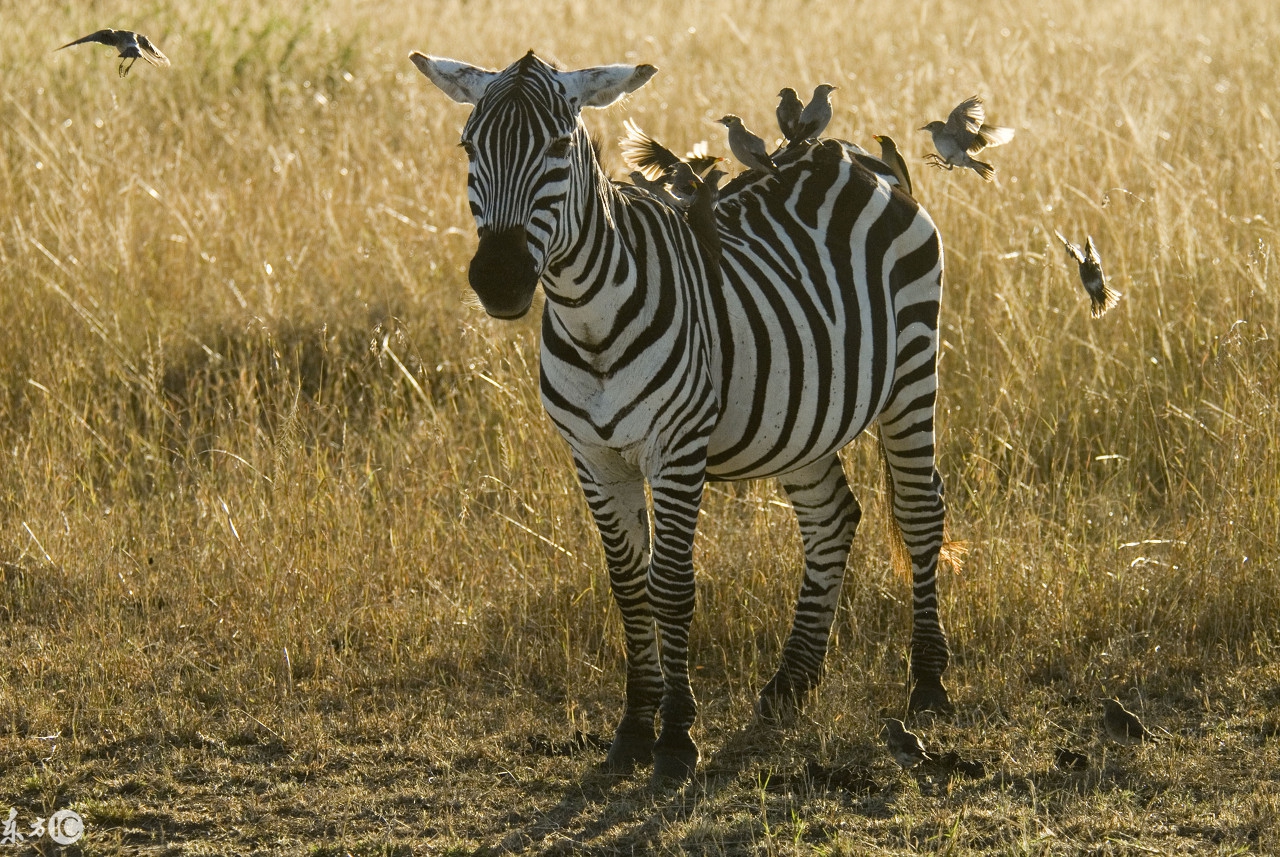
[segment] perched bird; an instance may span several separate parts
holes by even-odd
[[[811,100],[805,106],[794,126],[794,134],[789,138],[792,145],[818,137],[826,128],[832,118],[832,107],[830,101],[830,95],[837,87],[827,84],[819,84],[814,90]]]
[[[713,280],[718,285],[720,278],[721,242],[715,212],[715,208],[718,201],[718,183],[727,174],[717,168],[712,168],[705,177],[695,180],[693,194],[687,205],[686,219],[692,231],[706,253]]]
[[[723,159],[706,153],[705,143],[697,144],[684,160],[648,135],[630,118],[623,122],[627,133],[619,139],[619,146],[624,160],[631,169],[640,171],[649,181],[656,181],[667,171],[681,163],[687,163],[698,176],[702,174]]]
[[[649,180],[641,170],[633,170],[628,174],[632,184],[636,187],[661,197],[667,193],[667,186],[665,181],[659,180]]]
[[[874,135],[873,139],[879,144],[881,151],[881,159],[891,170],[898,180],[900,189],[908,195],[913,195],[911,182],[906,162],[898,150],[894,140],[886,135]]]
[[[1118,302],[1120,295],[1109,286],[1101,266],[1101,260],[1091,236],[1087,236],[1086,243],[1083,249],[1067,240],[1059,231],[1055,230],[1055,235],[1063,244],[1069,257],[1077,263],[1082,283],[1091,300],[1091,316],[1098,319]]]
[[[1113,741],[1125,745],[1148,742],[1156,744],[1157,740],[1143,725],[1137,716],[1123,707],[1119,701],[1113,698],[1102,698],[1104,707],[1103,720],[1105,734]]]
[[[780,101],[776,111],[776,115],[780,130],[785,139],[789,142],[796,139],[796,128],[804,108],[803,102],[800,101],[796,92],[793,88],[788,87],[783,89],[778,93]]]
[[[771,173],[777,173],[777,168],[769,154],[762,139],[750,131],[737,115],[729,114],[716,121],[728,127],[728,143],[733,154],[746,167]]]
[[[960,103],[950,114],[946,122],[935,120],[918,129],[930,132],[937,154],[930,153],[931,162],[936,166],[950,170],[957,166],[971,168],[985,180],[991,180],[995,170],[991,164],[977,160],[973,157],[988,147],[1002,145],[1013,139],[1015,132],[1012,128],[989,125],[985,123],[985,110],[981,99],[975,95]]]
[[[912,768],[924,761],[932,761],[932,757],[927,753],[921,740],[917,735],[906,729],[903,721],[893,718],[885,718],[882,733],[887,732],[886,745],[891,755],[899,766],[905,770]]]
[[[167,67],[171,64],[169,60],[145,35],[131,31],[106,28],[66,44],[56,50],[86,43],[100,43],[118,49],[121,60],[117,71],[120,77],[126,76],[139,57],[153,65]]]

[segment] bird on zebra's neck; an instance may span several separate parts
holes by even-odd
[[[1092,240],[1091,236],[1087,236],[1083,249],[1067,239],[1056,229],[1053,233],[1063,245],[1069,257],[1077,263],[1081,280],[1084,288],[1090,297],[1092,318],[1099,318],[1118,303],[1120,294],[1110,287],[1101,266],[1100,256]]]
[[[931,121],[919,129],[930,133],[937,153],[930,153],[928,157],[931,164],[938,168],[950,170],[959,167],[972,169],[982,178],[989,181],[994,177],[995,169],[991,164],[978,160],[974,157],[986,148],[1002,145],[1013,139],[1015,132],[1012,128],[986,124],[983,102],[979,96],[975,95],[962,102],[953,109],[945,122],[939,120]]]
[[[776,174],[778,169],[770,156],[762,139],[747,128],[739,117],[733,114],[728,114],[716,121],[728,128],[728,141],[730,149],[736,158],[744,165],[750,169]]]
[[[909,196],[913,196],[912,186],[906,162],[897,148],[895,141],[886,135],[874,135],[873,139],[879,144],[881,151],[880,160],[886,164],[897,178],[899,188]]]
[[[833,113],[829,95],[839,87],[824,83],[815,87],[810,101],[804,107],[793,128],[793,134],[789,136],[789,148],[819,137],[831,121]]]
[[[672,183],[672,191],[685,206],[685,217],[698,242],[706,253],[706,259],[713,282],[718,285],[720,280],[721,243],[715,211],[718,200],[718,184],[727,173],[717,168],[712,168],[705,177],[698,179],[688,165],[682,164],[683,170],[677,169],[677,181]]]
[[[55,50],[59,50],[86,43],[100,43],[117,49],[121,59],[118,69],[118,75],[123,78],[127,75],[138,57],[157,67],[169,67],[170,61],[145,35],[131,31],[105,28],[63,45]]]

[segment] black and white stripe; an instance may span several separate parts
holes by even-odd
[[[768,720],[792,715],[819,680],[845,567],[861,512],[838,459],[838,450],[877,420],[893,490],[893,511],[913,562],[912,706],[947,707],[941,678],[949,656],[939,619],[935,583],[943,530],[942,484],[934,465],[934,414],[942,251],[935,225],[908,195],[893,192],[889,169],[854,145],[830,140],[795,147],[780,156],[778,175],[746,174],[722,189],[717,211],[723,276],[710,277],[694,237],[681,215],[646,191],[606,180],[579,117],[582,107],[605,106],[650,79],[652,66],[610,66],[562,73],[529,54],[500,73],[414,53],[416,65],[453,99],[476,105],[462,135],[471,159],[468,192],[482,241],[470,269],[471,284],[490,313],[509,318],[527,311],[538,281],[545,289],[540,384],[544,406],[572,448],[584,493],[597,523],[626,633],[626,708],[608,759],[616,770],[653,759],[655,777],[687,778],[698,755],[689,733],[697,711],[688,678],[688,635],[694,604],[693,541],[705,480],[779,477],[797,513],[807,559],[795,616],[778,671],[761,693],[757,711]],[[652,520],[646,509],[645,482],[652,494]]]

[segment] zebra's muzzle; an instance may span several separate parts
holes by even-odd
[[[522,225],[500,232],[481,229],[479,235],[479,245],[469,267],[469,283],[490,315],[498,318],[513,319],[523,316],[530,308],[539,277],[534,258],[528,247],[527,232]]]

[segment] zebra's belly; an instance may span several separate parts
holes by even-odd
[[[772,378],[780,383],[733,384],[722,400],[721,414],[709,442],[707,475],[712,479],[727,480],[771,477],[803,467],[845,446],[866,429],[882,408],[889,388],[888,378],[873,383],[871,377],[848,377],[840,370],[825,378],[810,377],[795,384]]]

